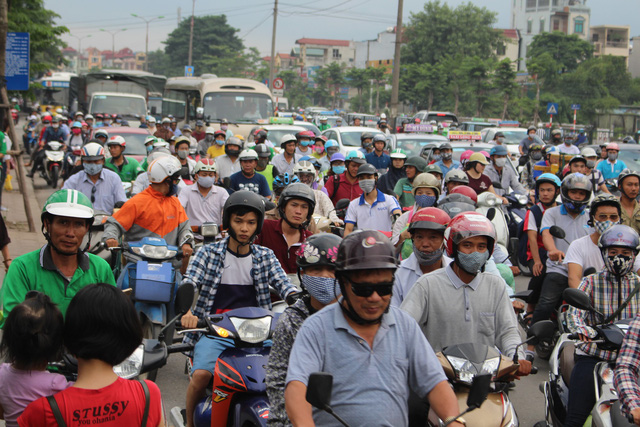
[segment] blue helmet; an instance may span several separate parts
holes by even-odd
[[[337,141],[333,139],[330,139],[326,141],[324,145],[325,149],[332,147],[339,147],[339,145]]]
[[[551,173],[542,173],[536,180],[536,189],[541,183],[546,182],[548,182],[553,184],[558,188],[562,187],[561,186],[561,180],[555,175]]]
[[[290,174],[286,172],[285,173],[278,175],[274,180],[272,185],[274,189],[282,189],[286,187],[290,184],[300,182],[298,176],[294,174]]]
[[[497,145],[493,147],[492,147],[490,151],[490,156],[497,155],[502,156],[506,156],[508,155],[508,151],[506,147],[502,145]]]

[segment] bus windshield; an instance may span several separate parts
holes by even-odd
[[[259,94],[240,92],[228,93],[230,92],[209,92],[204,97],[203,105],[205,119],[212,121],[218,121],[224,117],[233,123],[256,123],[260,119],[266,119],[272,116],[274,108],[271,98],[265,94]]]
[[[92,100],[91,105],[91,114],[99,113],[118,114],[129,116],[144,116],[146,113],[146,104],[143,98],[125,96],[109,95],[95,95]]]

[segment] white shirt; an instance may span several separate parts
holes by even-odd
[[[215,160],[215,165],[218,175],[221,180],[225,178],[229,177],[234,173],[241,171],[241,166],[240,162],[237,157],[234,163],[229,156],[225,154],[218,156]]]
[[[559,150],[560,153],[567,154],[576,155],[580,154],[580,151],[577,146],[573,145],[569,146],[567,146],[563,143],[558,146]]]
[[[568,249],[563,263],[566,264],[573,263],[581,266],[583,270],[593,266],[597,271],[601,271],[605,268],[601,252],[597,245],[592,242],[591,235],[587,235],[572,242]],[[638,271],[640,268],[640,257],[636,257],[634,265],[634,271]]]
[[[203,197],[199,190],[198,184],[194,183],[185,187],[180,193],[178,198],[185,210],[191,226],[199,226],[206,222],[213,222],[219,225],[222,225],[222,212],[224,204],[229,196],[226,190],[220,187],[212,186],[206,196]]]
[[[345,219],[345,223],[349,223],[353,224],[359,229],[363,230],[367,229],[388,232],[392,230],[392,224],[391,215],[393,211],[402,212],[396,198],[385,194],[377,189],[377,199],[371,206],[365,199],[364,193],[359,197],[351,201],[348,207]]]

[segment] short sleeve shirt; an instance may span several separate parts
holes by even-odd
[[[246,190],[251,191],[262,196],[267,197],[271,195],[271,191],[269,188],[269,184],[264,176],[258,173],[254,173],[253,177],[247,178],[241,171],[233,174],[230,178],[230,187],[233,191]]]
[[[395,198],[385,194],[378,190],[376,200],[371,206],[365,199],[364,194],[350,202],[345,218],[345,223],[349,223],[353,224],[359,229],[363,230],[367,229],[384,231],[387,232],[392,231],[392,221],[391,216],[394,211],[400,213],[400,206]]]
[[[580,151],[577,146],[573,145],[569,146],[566,146],[565,144],[561,144],[557,147],[559,148],[559,152],[565,154],[576,155],[580,154]]]
[[[587,235],[572,242],[568,249],[564,260],[564,264],[574,263],[580,265],[583,270],[590,267],[594,267],[598,271],[602,271],[604,268],[604,262],[600,250],[597,245],[592,242],[591,235]],[[638,271],[640,268],[640,257],[636,257],[634,265],[634,271]]]
[[[565,242],[565,239],[570,243],[590,233],[587,226],[588,216],[584,211],[575,218],[571,217],[564,206],[556,206],[545,211],[542,222],[541,229],[542,232],[551,228],[551,226],[555,225],[565,230],[566,236],[564,240],[553,237],[556,248],[566,254],[569,248],[569,244]],[[568,277],[568,272],[566,264],[558,265],[557,262],[547,259],[546,263],[547,273],[558,273]]]
[[[478,195],[482,193],[487,191],[492,184],[491,179],[487,175],[483,174],[477,179],[472,177],[467,173],[469,181],[469,185]]]

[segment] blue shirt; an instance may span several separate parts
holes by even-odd
[[[452,159],[452,163],[450,167],[447,167],[443,162],[443,160],[438,160],[440,161],[435,162],[435,165],[439,167],[442,172],[444,178],[448,172],[453,169],[460,169],[461,165],[459,161],[453,160]]]
[[[596,169],[602,173],[605,180],[612,179],[617,179],[621,171],[627,168],[626,164],[621,160],[617,160],[613,164],[608,160],[601,161],[597,164]]]
[[[230,176],[230,187],[233,191],[248,190],[265,197],[271,196],[271,191],[268,182],[264,176],[258,173],[254,173],[253,177],[247,178],[241,171],[235,173]]]
[[[381,191],[377,189],[377,198],[371,206],[366,202],[364,194],[357,198],[351,201],[348,207],[345,219],[345,223],[350,223],[356,225],[358,229],[365,230],[365,229],[378,230],[388,232],[392,230],[392,225],[391,214],[397,210],[399,214],[401,213],[400,206],[396,198],[385,194]]]
[[[94,211],[107,212],[110,216],[113,212],[114,206],[117,202],[126,202],[127,198],[123,188],[121,179],[116,173],[103,167],[98,180],[95,184],[84,170],[72,175],[64,184],[63,189],[74,189],[79,191],[89,198],[92,202]]]
[[[390,156],[383,152],[381,156],[378,156],[373,150],[373,152],[365,154],[365,158],[367,162],[373,165],[378,169],[382,169],[386,170],[390,167],[391,161]]]
[[[541,170],[536,170],[534,167],[533,172],[533,176],[534,180],[538,180],[536,179],[544,172]],[[533,166],[541,166],[545,167],[549,166],[548,162],[546,160],[542,160],[538,162]]]
[[[332,408],[351,426],[404,426],[408,424],[408,398],[410,388],[423,399],[439,383],[447,379],[430,345],[414,320],[398,308],[390,307],[388,313],[384,315],[371,347],[347,322],[338,303],[326,307],[305,320],[296,337],[290,356],[286,382],[297,381],[307,385],[310,373],[322,371],[333,375]],[[336,425],[334,418],[329,414],[314,408],[313,417],[316,425]]]

